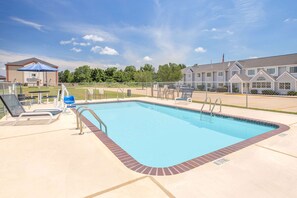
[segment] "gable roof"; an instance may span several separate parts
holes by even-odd
[[[229,62],[220,63],[216,63],[201,65],[197,65],[197,64],[192,67],[194,71],[195,72],[199,72],[216,71],[225,70],[236,61],[227,61]]]
[[[268,74],[265,70],[261,69],[255,76],[250,79],[250,81],[252,81],[257,77],[258,79],[258,75],[263,74],[268,77],[273,81],[276,81],[276,77],[274,77]]]
[[[30,63],[35,62],[35,63],[39,62],[43,64],[47,65],[51,67],[58,68],[58,66],[52,64],[37,58],[33,57],[33,58],[26,59],[14,62],[9,62],[4,65],[9,66],[23,66]]]
[[[243,65],[244,68],[265,67],[270,66],[291,65],[297,64],[297,53],[293,54],[281,55],[276,56],[266,57],[251,59],[239,60],[240,64]]]
[[[229,82],[234,81],[231,79],[238,77],[236,78],[240,78],[238,79],[243,82],[247,82],[250,81],[251,78],[247,76],[244,74],[234,74],[229,80]]]
[[[297,78],[293,76],[293,75],[286,71],[280,75],[276,80],[278,80],[284,76],[285,75],[287,75],[294,79],[296,82],[297,80]]]

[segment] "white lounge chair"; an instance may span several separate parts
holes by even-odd
[[[5,95],[0,95],[0,98],[3,103],[5,107],[13,118],[16,118],[14,125],[23,117],[30,118],[42,117],[46,116],[50,118],[48,123],[51,123],[55,115],[56,116],[57,114],[57,118],[55,119],[59,119],[59,117],[62,111],[63,110],[55,108],[49,109],[51,108],[45,109],[36,109],[33,111],[29,111],[31,112],[25,111],[25,110],[18,99],[17,99],[16,95],[12,94],[9,94]]]

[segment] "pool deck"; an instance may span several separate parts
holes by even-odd
[[[38,120],[22,121],[16,126],[12,126],[13,122],[11,118],[3,118],[0,122],[0,197],[141,197],[262,197],[287,197],[297,197],[297,115],[227,107],[222,107],[222,113],[237,116],[241,116],[281,123],[290,126],[289,130],[225,156],[225,163],[217,163],[211,162],[180,174],[169,176],[148,176],[133,171],[124,166],[112,152],[86,127],[84,135],[78,135],[79,131],[75,129],[76,125],[74,112],[63,113],[58,120],[48,125],[46,120]],[[173,101],[148,98],[136,98],[140,100],[170,105],[175,105]],[[187,104],[179,102],[178,106],[196,109],[201,109],[201,104],[195,103]],[[51,105],[33,105],[33,108],[47,107]]]

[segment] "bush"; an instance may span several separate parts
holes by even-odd
[[[228,88],[226,87],[219,87],[218,89],[217,87],[217,92],[227,92],[228,90]]]
[[[232,90],[233,93],[238,93],[239,91],[240,90],[236,87],[233,87]]]
[[[267,95],[278,95],[278,93],[272,90],[262,90],[262,94]]]
[[[252,91],[251,89],[251,94],[258,94],[258,90],[253,89]]]
[[[289,91],[288,90],[287,95],[292,96],[297,96],[297,92],[293,91]]]
[[[200,91],[204,91],[205,90],[205,86],[203,85],[197,85],[197,89]]]

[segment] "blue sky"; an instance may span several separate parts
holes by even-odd
[[[297,53],[297,2],[293,0],[202,0],[83,0],[42,0],[11,0],[7,1],[1,0],[0,5],[0,73],[4,74],[4,63],[32,57],[37,57],[61,66],[61,70],[74,68],[81,65],[88,64],[94,67],[104,68],[114,66],[121,68],[128,65],[142,66],[146,63],[156,66],[170,62],[182,63],[189,66],[197,63],[201,64],[220,61],[224,52],[226,60],[236,60],[254,57],[259,57],[293,53]]]

